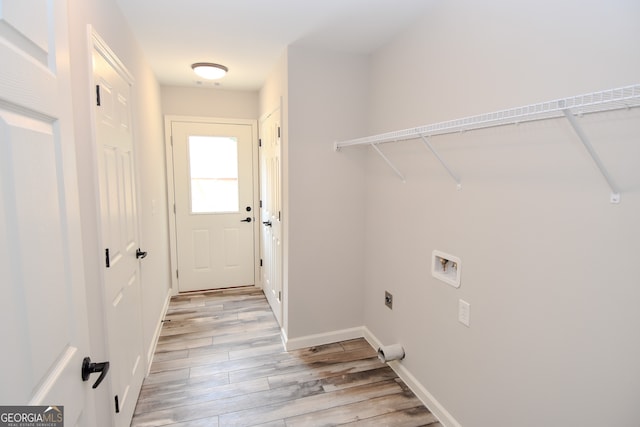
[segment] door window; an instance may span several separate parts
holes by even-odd
[[[233,137],[209,136],[189,136],[189,161],[191,196],[191,214],[205,214],[239,212],[238,158],[238,146],[237,139]]]

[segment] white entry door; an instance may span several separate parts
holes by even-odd
[[[250,285],[255,285],[255,227],[253,159],[253,147],[255,143],[254,123],[211,123],[174,121],[171,126],[173,151],[176,232],[178,267],[178,287],[180,292]]]
[[[281,174],[281,141],[280,112],[278,109],[261,122],[261,148],[260,153],[261,175],[261,199],[262,205],[261,214],[262,230],[261,239],[262,243],[261,254],[263,263],[262,270],[262,276],[263,290],[277,320],[282,326],[282,233]]]
[[[2,283],[0,335],[0,405],[63,405],[65,426],[93,425],[95,421],[89,394],[96,375],[92,376],[91,383],[81,381],[81,368],[84,356],[88,356],[88,333],[75,152],[72,121],[67,32],[66,1],[16,1],[0,1],[0,144],[0,275]]]
[[[145,374],[145,362],[143,358],[142,310],[141,297],[139,245],[133,137],[131,127],[130,78],[106,45],[94,34],[94,48],[92,56],[94,82],[96,86],[95,101],[96,151],[98,159],[101,235],[104,251],[104,262],[103,266],[105,323],[111,368],[110,382],[115,413],[115,426],[129,426]]]

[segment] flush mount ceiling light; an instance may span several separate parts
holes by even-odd
[[[213,80],[221,78],[228,72],[228,68],[225,66],[219,64],[203,62],[191,64],[191,67],[196,74],[204,79]]]

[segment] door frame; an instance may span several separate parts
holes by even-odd
[[[130,87],[132,112],[129,118],[133,124],[133,99],[135,80],[133,75],[92,25],[87,24],[87,53],[88,57],[87,66],[89,81],[88,92],[91,96],[89,103],[91,107],[89,113],[91,136],[91,147],[92,167],[94,171],[92,184],[95,196],[95,209],[97,246],[95,256],[98,261],[98,273],[99,277],[98,294],[100,298],[99,313],[90,314],[89,322],[101,327],[100,335],[102,336],[100,344],[104,345],[104,351],[109,359],[114,351],[108,337],[107,314],[105,310],[105,293],[106,281],[105,272],[101,263],[104,258],[104,237],[101,226],[103,219],[101,212],[99,153],[97,147],[97,117],[93,107],[95,102],[96,84],[92,57],[94,52],[100,54]],[[108,386],[108,399],[103,402],[96,399],[96,407],[99,414],[109,415],[111,424],[116,423],[117,419],[112,400],[116,392],[112,383],[112,374],[105,376],[105,381]],[[133,143],[135,191],[134,203],[140,208],[140,184],[138,162],[136,150],[136,129],[132,126],[131,130]],[[150,368],[150,359],[143,342],[142,344],[141,368],[146,378]],[[137,210],[136,226],[138,243],[141,236],[141,226],[140,211]],[[140,270],[139,279],[140,287],[143,287],[143,276]],[[141,320],[139,327],[144,336],[144,328]],[[135,399],[137,402],[139,390],[136,390]],[[142,314],[142,304],[138,308]]]
[[[260,199],[259,188],[259,163],[258,140],[258,125],[256,120],[223,118],[199,116],[165,115],[164,119],[165,125],[165,143],[166,177],[168,196],[168,203],[167,208],[169,220],[170,269],[171,273],[171,293],[176,296],[179,292],[178,285],[178,278],[177,237],[175,203],[174,171],[172,141],[172,123],[177,122],[187,122],[196,123],[219,124],[248,125],[251,129],[252,138],[253,192],[253,206],[259,206]],[[260,272],[260,249],[261,243],[260,238],[259,221],[253,221],[254,247],[254,278],[256,287],[262,287]]]
[[[283,117],[282,112],[282,98],[277,108],[259,118],[260,142],[259,163],[262,167],[262,159],[264,155],[264,147],[262,143],[266,136],[262,131],[264,122],[273,116],[277,117],[280,139],[280,163],[278,172],[280,180],[280,187],[278,190],[280,193],[280,211],[282,214],[284,210],[283,189],[283,167],[282,163],[283,155],[283,150],[284,130],[282,126]],[[271,300],[272,296],[267,295],[265,288],[265,281],[263,283],[264,271],[261,271],[260,278],[263,290],[271,308],[278,321],[280,327],[284,332],[284,312],[285,300],[287,296],[284,290],[284,222],[281,218],[280,225],[280,237],[281,243],[279,265],[280,273],[279,277],[280,281],[279,286],[281,294],[278,307],[274,307]],[[262,261],[266,258],[263,249],[264,237],[264,227],[260,226],[260,257]],[[259,222],[262,222],[262,205],[259,209],[260,215]],[[262,174],[260,177],[260,189],[262,192]],[[262,201],[263,194],[259,194]]]

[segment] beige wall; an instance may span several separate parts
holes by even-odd
[[[258,119],[259,100],[258,91],[239,91],[191,87],[163,86],[161,90],[162,94],[162,110],[165,115],[200,116],[205,117],[250,119],[254,120]]]
[[[640,230],[637,219],[640,212],[640,111],[619,111],[579,119],[623,193],[620,205],[609,204],[609,189],[565,120],[552,120],[437,137],[431,141],[462,179],[462,191],[456,191],[455,183],[419,141],[385,145],[383,149],[408,179],[403,184],[375,153],[368,153],[366,184],[366,258],[365,325],[384,343],[402,342],[407,352],[403,365],[462,426],[637,426],[640,419],[640,342],[637,338],[640,313],[635,304],[640,300]],[[605,3],[574,1],[515,2],[495,0],[481,3],[468,1],[435,2],[429,15],[372,56],[370,129],[374,132],[396,130],[640,82],[640,50],[640,5],[635,1],[617,0]],[[430,255],[434,248],[462,258],[462,285],[458,290],[431,277]],[[457,321],[458,299],[470,302],[470,328]],[[382,302],[385,289],[394,293],[394,310],[388,310]]]

